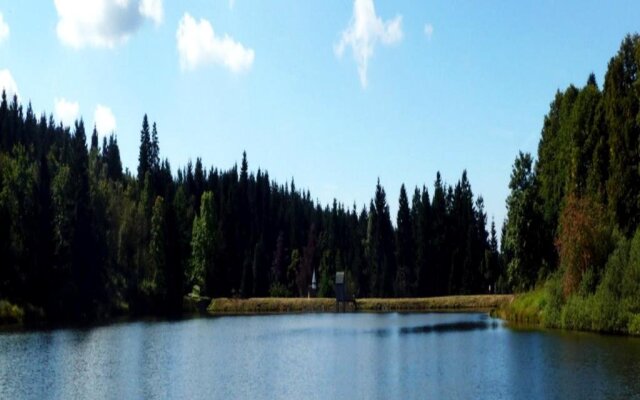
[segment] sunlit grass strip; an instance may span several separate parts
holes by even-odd
[[[371,311],[375,312],[396,311],[428,311],[451,310],[480,310],[484,311],[495,309],[512,301],[513,295],[471,295],[467,296],[450,296],[426,298],[369,298],[357,299],[357,311]],[[252,314],[267,313],[326,312],[336,311],[336,303],[334,298],[260,298],[240,299],[218,298],[211,301],[207,311],[212,314],[239,314],[248,313]],[[353,306],[349,305],[348,310],[353,311]]]
[[[513,295],[461,295],[459,296],[448,296],[424,298],[372,298],[358,299],[358,309],[364,311],[418,311],[441,310],[489,310],[497,308],[512,301]]]

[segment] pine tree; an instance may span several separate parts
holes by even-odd
[[[395,295],[401,297],[406,297],[413,294],[411,286],[414,281],[413,271],[414,251],[413,222],[407,196],[406,190],[404,184],[400,188],[399,205],[397,216],[396,250],[397,272],[395,286]]]
[[[73,215],[73,233],[71,239],[71,263],[72,281],[75,285],[74,291],[75,295],[71,300],[75,305],[74,310],[76,318],[91,319],[96,311],[94,307],[96,298],[100,293],[102,285],[99,266],[94,257],[95,253],[94,233],[91,226],[92,216],[91,217],[88,169],[88,157],[84,124],[82,120],[76,123],[72,146],[72,159],[70,167],[70,180],[73,190],[73,199],[75,206],[75,211]]]
[[[506,200],[507,206],[507,216],[505,232],[503,236],[503,242],[508,281],[510,286],[515,290],[527,290],[533,287],[541,264],[540,243],[540,236],[542,215],[538,212],[536,204],[536,196],[535,175],[532,169],[532,159],[530,154],[520,152],[514,163],[509,186],[511,192]]]
[[[106,148],[106,153],[107,175],[110,179],[121,181],[123,177],[122,165],[120,157],[120,153],[116,137],[112,133],[109,138],[108,144]]]
[[[145,278],[143,285],[146,285],[147,293],[151,296],[160,304],[164,304],[167,292],[166,285],[166,266],[168,251],[167,252],[165,205],[164,200],[161,196],[157,196],[154,202],[151,219],[151,232],[149,248],[149,253],[151,258],[150,269],[146,271]]]
[[[434,193],[432,201],[431,210],[432,217],[431,230],[433,234],[431,238],[431,247],[433,251],[433,267],[432,265],[434,287],[432,295],[442,295],[447,294],[447,289],[449,274],[448,262],[447,235],[447,203],[444,185],[442,181],[440,173],[438,171],[434,187]]]
[[[90,151],[98,151],[98,135],[96,126],[94,125],[93,131],[92,133],[91,140]]]
[[[150,144],[149,149],[149,167],[151,171],[155,174],[159,171],[160,167],[159,147],[159,143],[157,129],[155,121],[152,126],[152,131]]]
[[[603,100],[606,122],[609,131],[610,161],[609,175],[607,183],[607,189],[610,213],[614,216],[617,223],[626,234],[632,233],[640,221],[640,212],[638,212],[638,196],[640,192],[640,176],[637,172],[637,168],[640,163],[640,155],[638,147],[640,134],[640,121],[637,117],[640,110],[640,97],[637,93],[637,84],[638,68],[637,55],[640,48],[640,36],[634,35],[625,38],[617,55],[611,59],[605,78]]]
[[[366,252],[370,268],[370,279],[371,293],[376,296],[383,297],[392,296],[396,273],[395,262],[393,230],[390,218],[389,209],[386,200],[386,194],[378,179],[374,200],[371,203],[370,207],[368,228],[367,229]]]
[[[142,127],[140,135],[140,142],[138,162],[138,181],[141,185],[144,181],[146,173],[150,170],[151,166],[150,164],[151,154],[151,140],[147,115],[145,114],[143,118]]]

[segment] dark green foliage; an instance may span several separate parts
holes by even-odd
[[[413,268],[415,279],[412,289],[415,295],[421,296],[434,295],[434,290],[435,278],[430,260],[432,260],[432,240],[430,240],[431,224],[430,210],[431,206],[427,189],[423,188],[422,192],[416,187],[413,195],[411,213],[411,220],[413,224],[413,230],[412,235],[415,260],[415,264]]]
[[[370,207],[365,250],[369,264],[370,284],[370,291],[373,296],[382,297],[389,297],[394,295],[394,283],[396,275],[396,269],[393,230],[390,217],[389,208],[386,201],[386,194],[378,179],[374,200],[371,202]]]
[[[106,138],[104,142],[105,146],[103,148],[103,161],[106,165],[107,171],[107,177],[113,180],[122,180],[123,176],[122,166],[120,156],[119,148],[117,144],[117,137],[116,139],[112,133],[109,138],[108,144],[106,144]]]
[[[640,110],[640,100],[638,90],[638,66],[640,62],[640,38],[636,35],[625,38],[618,53],[609,63],[604,86],[603,101],[606,125],[609,134],[610,158],[609,178],[607,184],[607,189],[610,208],[617,222],[625,233],[633,232],[639,221],[638,212],[638,194],[640,190],[640,178],[638,174],[639,159],[638,138],[640,134],[640,120],[637,115]]]
[[[213,195],[210,191],[202,194],[201,205],[199,215],[195,217],[193,224],[191,248],[192,252],[190,267],[186,272],[186,281],[188,286],[198,285],[200,288],[204,288],[205,293],[213,292],[215,273],[216,250],[218,245],[217,220]]]
[[[547,325],[590,330],[640,333],[639,271],[640,247],[640,115],[640,82],[638,74],[640,63],[640,36],[630,34],[623,41],[618,52],[609,62],[601,92],[592,73],[583,88],[570,87],[558,92],[544,121],[535,168],[530,156],[521,154],[516,161],[510,183],[511,194],[507,200],[508,217],[503,230],[502,257],[511,288],[518,290],[531,288],[537,280],[550,276],[544,288],[549,300],[543,308]],[[612,250],[617,239],[616,249]]]
[[[401,186],[399,201],[399,208],[397,216],[396,245],[396,254],[397,270],[395,282],[396,295],[400,297],[406,297],[414,292],[412,286],[416,282],[413,275],[415,258],[414,253],[413,223],[406,190],[404,185]]]
[[[143,118],[142,127],[140,134],[140,144],[138,162],[138,175],[137,175],[139,183],[143,183],[146,173],[150,171],[151,167],[152,147],[151,143],[151,139],[147,115],[145,114]]]
[[[324,208],[291,181],[279,186],[263,170],[251,174],[245,153],[239,166],[227,170],[207,169],[200,158],[173,173],[167,160],[161,161],[157,126],[144,116],[140,135],[139,164],[135,176],[123,168],[115,134],[99,142],[95,128],[88,142],[83,121],[79,120],[71,130],[43,116],[38,121],[29,106],[24,114],[16,98],[8,101],[4,95],[0,109],[0,299],[25,311],[24,321],[43,318],[50,323],[98,320],[119,315],[180,315],[184,296],[198,286],[203,296],[306,296],[314,272],[321,295],[333,296],[335,273],[343,270],[348,278],[349,293],[358,296],[430,296],[438,294],[484,292],[495,278],[491,248],[488,237],[482,199],[474,199],[465,171],[455,189],[444,184],[438,173],[432,200],[426,188],[416,189],[411,204],[403,185],[395,228],[392,222],[384,188],[378,183],[369,209],[346,208],[335,200]]]
[[[530,155],[520,152],[514,163],[509,186],[511,193],[507,199],[507,218],[505,222],[505,231],[503,237],[503,254],[508,282],[513,289],[519,291],[531,289],[536,282],[538,273],[542,266],[542,255],[541,251],[542,245],[541,235],[542,229],[542,216],[539,210],[537,200],[537,190],[535,178],[532,168],[532,159]]]

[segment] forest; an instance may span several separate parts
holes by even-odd
[[[145,114],[141,125],[137,172],[123,169],[116,135],[99,140],[95,127],[88,138],[82,119],[69,129],[45,114],[36,116],[29,102],[25,110],[16,97],[10,99],[3,93],[0,109],[0,318],[6,321],[19,314],[27,323],[93,322],[120,316],[176,316],[182,313],[184,296],[190,293],[209,297],[307,296],[313,273],[318,277],[318,296],[332,296],[335,271],[347,271],[350,292],[357,297],[406,297],[507,291],[506,278],[502,273],[495,224],[491,222],[489,229],[482,196],[474,196],[465,170],[455,185],[447,185],[437,172],[432,193],[424,186],[409,193],[403,185],[400,191],[398,212],[393,224],[385,191],[379,180],[369,207],[346,206],[335,200],[328,206],[313,200],[309,191],[298,189],[293,179],[283,185],[273,181],[265,170],[249,171],[246,153],[239,164],[225,170],[204,166],[200,158],[173,172],[168,159],[161,159],[158,128]]]
[[[415,297],[503,292],[530,293],[521,297],[534,305],[536,317],[549,326],[620,332],[640,331],[640,36],[628,35],[609,62],[602,88],[591,73],[583,87],[570,86],[557,92],[543,121],[537,156],[520,152],[513,163],[500,246],[494,221],[488,222],[482,197],[474,195],[465,170],[454,185],[447,184],[437,172],[431,192],[427,186],[399,190],[397,216],[390,215],[386,191],[378,180],[369,206],[321,204],[292,180],[283,184],[273,181],[265,170],[250,171],[245,153],[239,165],[226,170],[204,166],[200,158],[173,172],[168,159],[161,159],[158,128],[146,115],[142,118],[137,172],[123,169],[116,134],[99,140],[95,127],[88,138],[82,119],[69,128],[43,114],[37,118],[29,103],[25,110],[16,97],[10,99],[3,93],[0,108],[0,321],[19,314],[27,321],[45,322],[94,321],[124,315],[181,315],[185,295],[191,293],[212,297],[306,297],[313,273],[318,277],[318,296],[332,296],[335,271],[346,271],[351,293],[358,297]]]
[[[556,94],[544,119],[536,160],[529,154],[520,153],[514,163],[509,186],[511,191],[507,201],[508,214],[501,243],[501,256],[509,286],[517,291],[535,290],[522,298],[518,310],[524,314],[534,312],[534,317],[547,326],[600,331],[640,333],[640,79],[640,35],[629,35],[623,41],[617,54],[609,60],[602,89],[592,73],[582,88],[572,85]]]

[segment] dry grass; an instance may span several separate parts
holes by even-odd
[[[441,310],[491,310],[501,306],[512,301],[513,295],[462,295],[458,296],[450,296],[423,298],[375,299],[377,298],[358,299],[358,309],[365,311],[418,311]]]
[[[512,301],[513,295],[472,295],[468,296],[452,296],[425,298],[366,298],[357,300],[357,311],[381,312],[392,311],[435,311],[458,310],[476,310],[485,311],[497,308]],[[261,298],[239,299],[217,298],[212,301],[207,310],[211,314],[240,314],[318,312],[331,312],[336,310],[335,298]],[[347,309],[353,312],[353,306],[349,305]]]
[[[227,314],[250,313],[272,313],[305,312],[325,312],[335,310],[335,299],[327,298],[259,298],[239,299],[217,298],[212,300],[207,310],[210,314]]]

